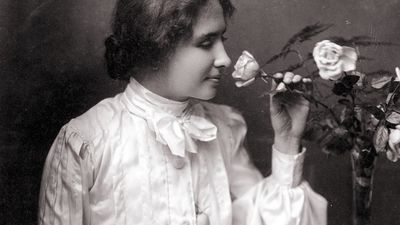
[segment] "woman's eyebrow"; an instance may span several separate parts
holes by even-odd
[[[198,36],[198,39],[203,39],[212,38],[220,35],[225,33],[226,32],[226,28],[222,29],[224,30],[212,32],[206,33],[204,33]]]

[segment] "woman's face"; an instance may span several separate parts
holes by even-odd
[[[193,34],[191,38],[180,42],[174,52],[160,72],[161,72],[148,88],[158,94],[170,99],[181,101],[191,98],[206,100],[213,98],[215,96],[217,87],[223,74],[223,70],[230,65],[231,61],[226,52],[223,43],[224,39],[223,35],[226,29],[226,25],[221,6],[216,0],[210,0],[208,4],[200,12],[199,17],[193,28]]]

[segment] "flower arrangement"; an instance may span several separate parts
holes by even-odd
[[[316,24],[306,27],[292,36],[278,54],[274,55],[261,66],[249,52],[243,51],[236,64],[232,75],[236,82],[236,87],[244,87],[250,85],[258,79],[268,83],[274,80],[273,76],[263,71],[263,67],[280,59],[285,59],[289,55],[294,54],[299,61],[278,72],[285,71],[294,71],[305,68],[308,73],[304,76],[313,79],[312,89],[303,86],[287,87],[288,90],[300,94],[313,104],[304,138],[318,143],[327,154],[341,154],[345,152],[350,152],[353,167],[354,213],[354,224],[368,224],[369,218],[369,207],[374,166],[379,153],[384,154],[390,160],[396,162],[400,157],[400,69],[396,67],[395,72],[380,70],[370,72],[357,70],[357,64],[371,59],[360,54],[361,47],[370,46],[394,46],[394,43],[380,42],[366,36],[357,36],[347,39],[340,37],[332,37],[316,43],[312,52],[308,52],[305,56],[298,50],[300,45],[328,29],[333,25]],[[275,79],[278,84],[276,88],[283,88],[284,84]]]
[[[310,119],[311,125],[306,133],[306,137],[322,144],[327,153],[339,154],[351,149],[355,145],[359,145],[364,149],[374,147],[377,153],[384,152],[391,161],[397,161],[400,157],[400,69],[396,67],[395,74],[388,71],[380,70],[368,73],[364,73],[356,70],[356,62],[365,58],[358,56],[359,46],[382,45],[395,45],[391,43],[367,41],[367,37],[362,36],[346,40],[342,38],[335,37],[330,40],[324,40],[317,43],[309,57],[297,64],[288,67],[287,71],[294,71],[305,66],[305,62],[313,59],[318,70],[306,75],[314,80],[314,86],[318,86],[318,79],[326,80],[333,85],[331,91],[338,98],[337,103],[328,107],[323,100],[327,98],[320,93],[316,94],[315,89],[307,91],[298,87],[292,90],[301,94],[315,105],[317,110],[313,112]],[[265,72],[253,56],[248,51],[244,51],[234,66],[233,78],[237,87],[245,87],[251,84],[259,77],[267,84],[272,77]],[[326,25],[317,24],[305,28],[298,34],[294,36],[303,36],[312,37],[327,29]],[[263,67],[279,57],[284,57],[292,51],[289,46],[294,38],[292,37],[279,54],[271,58]],[[327,115],[326,118],[321,118],[322,115]],[[347,43],[351,48],[342,44]],[[321,105],[323,110],[318,111]],[[276,87],[281,88],[283,84]],[[328,84],[324,82],[324,87]]]

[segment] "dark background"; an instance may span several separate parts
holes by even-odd
[[[48,150],[60,127],[70,119],[82,113],[102,99],[115,94],[123,90],[124,84],[108,78],[105,71],[103,56],[103,40],[109,33],[110,18],[115,0],[32,0],[26,1],[0,0],[0,9],[0,127],[0,224],[36,224],[37,202],[42,167]],[[349,37],[355,35],[368,35],[377,40],[395,42],[400,42],[400,0],[253,0],[243,1],[235,0],[238,11],[231,22],[228,33],[227,50],[234,62],[244,48],[249,50],[261,61],[278,52],[290,36],[303,27],[318,22],[335,24],[332,28],[311,42],[304,43],[305,49],[312,49],[315,42],[334,35]],[[305,168],[305,176],[316,191],[324,196],[329,202],[329,224],[351,224],[351,169],[348,154],[337,157],[329,157],[320,151],[317,146],[309,144]],[[270,150],[272,132],[269,124],[267,99],[259,97],[267,86],[260,83],[245,89],[236,89],[230,76],[225,76],[219,94],[214,101],[234,106],[244,114],[249,126],[248,140],[249,150],[256,165],[267,175],[270,167]],[[372,224],[398,224],[400,220],[400,173],[399,163],[392,163],[381,156],[377,163],[372,208]],[[362,65],[361,70],[390,69],[400,65],[400,47],[371,47],[360,50],[365,54],[376,59]],[[282,68],[282,62],[265,67],[265,71],[275,71]]]

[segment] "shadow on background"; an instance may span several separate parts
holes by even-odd
[[[123,90],[125,84],[110,80],[106,75],[103,58],[103,40],[108,35],[110,22],[114,1],[104,0],[32,0],[28,2],[7,0],[1,0],[0,5],[0,71],[2,79],[0,86],[0,176],[0,224],[36,224],[37,202],[42,167],[49,148],[62,125],[85,111],[102,99],[115,94]],[[290,36],[304,26],[318,22],[336,24],[325,35],[326,37],[336,35],[344,36],[361,35],[369,35],[379,40],[397,42],[400,35],[400,0],[353,0],[340,3],[334,0],[253,0],[249,1],[235,1],[238,10],[228,31],[227,49],[234,62],[243,49],[249,49],[258,59],[265,59],[277,52]],[[305,176],[315,190],[323,195],[329,202],[329,224],[350,224],[351,208],[351,167],[348,155],[327,158],[316,146],[309,144],[305,168]],[[248,139],[249,151],[256,165],[264,174],[268,174],[270,169],[270,148],[272,136],[269,120],[267,99],[259,97],[267,86],[263,84],[256,84],[246,89],[236,89],[231,78],[226,76],[215,102],[232,105],[242,112],[249,126]],[[372,207],[372,224],[394,224],[400,220],[400,189],[399,164],[391,163],[382,157],[378,160]],[[384,48],[370,48],[365,52],[377,58],[362,69],[382,68],[390,71],[400,64],[400,49]],[[279,63],[266,68],[267,72],[277,70],[283,65]],[[308,42],[305,47],[311,49],[315,42]]]

